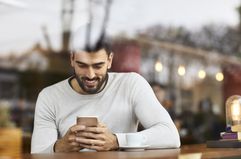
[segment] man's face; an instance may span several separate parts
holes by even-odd
[[[81,92],[85,94],[93,94],[98,92],[102,87],[102,86],[105,82],[107,75],[107,71],[111,66],[113,55],[112,53],[108,56],[105,50],[103,49],[100,50],[96,52],[90,53],[82,51],[76,52],[71,55],[71,65],[74,69],[77,77],[78,75],[80,88],[82,89]]]

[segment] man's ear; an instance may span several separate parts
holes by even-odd
[[[112,51],[108,57],[108,69],[112,68],[111,67],[114,55]]]
[[[70,53],[70,58],[71,66],[74,67],[74,56],[75,56],[73,52]]]

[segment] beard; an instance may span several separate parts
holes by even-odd
[[[75,76],[75,77],[81,89],[88,94],[94,94],[98,93],[102,90],[103,90],[104,87],[107,82],[108,76],[107,71],[106,73],[103,77],[102,79],[99,77],[95,77],[91,79],[87,77],[80,77],[75,73],[74,72]]]

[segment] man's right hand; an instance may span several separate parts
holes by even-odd
[[[76,152],[80,151],[83,147],[82,148],[78,142],[76,142],[76,134],[78,131],[82,131],[85,130],[85,126],[83,125],[75,125],[71,127],[65,135],[64,137],[56,141],[54,148],[54,152]]]

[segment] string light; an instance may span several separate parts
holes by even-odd
[[[203,70],[199,70],[198,75],[198,76],[200,79],[204,79],[206,76],[206,72]]]
[[[223,81],[224,77],[223,73],[222,72],[218,72],[216,75],[216,80],[220,82]]]
[[[180,76],[184,76],[186,72],[186,70],[184,66],[182,65],[181,64],[178,68],[178,73]]]
[[[156,72],[161,72],[163,70],[163,66],[161,62],[159,61],[158,60],[155,64],[155,68]]]
[[[159,60],[155,62],[155,71],[158,72],[162,72],[163,70],[163,65]],[[186,69],[184,65],[179,65],[178,68],[178,75],[180,76],[184,76],[186,73]],[[207,78],[206,77],[206,71],[202,69],[201,68],[198,72],[198,78],[203,79]],[[220,82],[224,80],[224,76],[222,72],[217,72],[219,73],[216,73],[215,77],[218,82]]]

